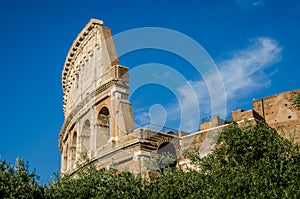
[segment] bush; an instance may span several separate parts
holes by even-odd
[[[17,159],[15,165],[11,165],[4,161],[5,160],[0,159],[0,198],[41,198],[43,197],[42,193],[43,193],[42,189],[43,188],[38,185],[37,181],[38,177],[34,171],[30,173],[28,169],[28,166],[25,165],[23,160],[19,159]]]
[[[201,171],[206,177],[206,182],[203,187],[205,190],[203,193],[206,197],[213,196],[217,198],[223,197],[230,198],[281,198],[299,198],[300,192],[298,188],[300,185],[300,158],[299,147],[294,145],[288,140],[282,137],[274,130],[263,125],[253,126],[248,126],[240,128],[236,125],[231,125],[222,132],[218,143],[219,147],[211,154],[203,159],[200,163]]]
[[[112,169],[107,171],[105,170],[101,170],[97,171],[91,168],[88,172],[79,173],[76,177],[64,176],[61,180],[45,186],[45,198],[51,198],[55,199],[62,198],[71,198],[69,199],[78,198],[132,198],[133,196],[139,198],[141,189],[141,178],[132,174],[128,172],[118,172]]]
[[[195,155],[191,156],[191,160],[201,169],[199,171],[191,170],[182,170],[178,168],[165,168],[148,178],[141,178],[141,176],[132,174],[128,172],[119,172],[113,169],[109,170],[96,170],[92,164],[79,169],[75,176],[71,177],[66,175],[43,187],[39,187],[36,181],[37,177],[34,172],[30,173],[22,160],[17,160],[16,166],[9,165],[5,161],[1,160],[0,167],[0,198],[76,198],[167,198],[279,198],[300,198],[300,153],[298,145],[294,145],[288,140],[280,136],[275,130],[263,125],[239,127],[238,125],[232,124],[223,130],[220,136],[216,147],[212,153],[202,159]]]
[[[300,110],[300,92],[294,92],[293,95],[293,97],[291,101],[292,101],[292,103],[293,107],[294,107],[298,110]]]

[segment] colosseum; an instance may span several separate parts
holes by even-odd
[[[189,161],[184,158],[182,153],[186,150],[199,149],[200,155],[205,155],[211,150],[221,130],[227,125],[225,121],[214,115],[211,120],[200,125],[200,130],[196,132],[167,131],[163,132],[154,130],[149,127],[137,128],[134,123],[131,104],[128,100],[129,92],[129,81],[128,68],[120,65],[112,37],[111,30],[103,25],[102,20],[91,19],[75,39],[67,55],[62,72],[63,108],[65,119],[59,135],[59,147],[61,154],[61,174],[73,174],[81,160],[81,155],[86,154],[90,162],[96,163],[97,168],[108,168],[112,165],[116,165],[120,169],[125,168],[134,173],[140,173],[147,170],[145,160],[150,157],[167,152],[173,154],[176,160],[172,161],[172,166],[179,166],[183,167],[189,165]],[[296,90],[253,101],[253,110],[237,110],[232,112],[232,119],[239,122],[248,121],[254,122],[262,120],[280,132],[285,132],[285,136],[292,138],[296,141],[300,141],[300,111],[293,107],[291,102],[294,92],[300,92],[300,90]]]

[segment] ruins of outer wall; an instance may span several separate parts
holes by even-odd
[[[292,140],[295,142],[300,142],[300,111],[295,108],[292,104],[293,98],[295,93],[300,91],[299,89],[294,91],[286,92],[278,94],[264,98],[253,101],[253,110],[255,111],[264,118],[266,123],[271,127],[277,130],[277,132],[283,135],[287,138]]]
[[[262,120],[271,127],[275,129],[278,133],[295,142],[300,142],[300,121],[299,123],[300,116],[300,112],[297,108],[293,106],[293,98],[296,92],[300,92],[300,90],[293,90],[295,91],[290,91],[259,99],[253,101],[253,109],[246,111],[240,109],[232,112],[232,119],[237,121],[249,118],[254,116],[258,119]]]

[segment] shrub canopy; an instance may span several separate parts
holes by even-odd
[[[0,198],[146,198],[242,198],[300,198],[300,154],[298,145],[294,145],[288,140],[280,136],[275,130],[263,125],[252,126],[251,125],[240,128],[237,124],[232,124],[225,128],[219,137],[217,145],[213,152],[201,160],[198,155],[190,155],[191,160],[199,169],[198,171],[192,170],[182,170],[178,168],[166,168],[157,172],[149,178],[142,178],[138,175],[134,175],[126,171],[120,172],[114,169],[108,170],[96,170],[93,165],[81,168],[74,178],[66,175],[44,186],[38,186],[36,173],[29,172],[23,161],[17,160],[16,165],[10,165],[1,159],[0,168]]]

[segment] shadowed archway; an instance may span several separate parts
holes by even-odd
[[[177,161],[177,157],[176,150],[173,143],[169,142],[165,142],[161,144],[160,145],[158,148],[157,153],[159,156],[159,160],[158,164],[159,168],[163,169],[164,168],[169,167],[173,168],[176,167]]]

